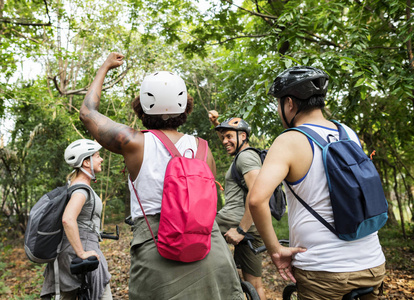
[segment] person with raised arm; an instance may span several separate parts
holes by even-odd
[[[86,95],[80,111],[80,118],[94,138],[107,150],[123,155],[129,174],[128,182],[131,196],[131,213],[134,224],[134,231],[130,249],[131,257],[129,292],[129,299],[149,299],[244,299],[235,265],[226,243],[222,237],[216,223],[213,226],[211,237],[211,250],[204,259],[190,263],[166,259],[159,254],[150,233],[134,190],[136,190],[149,223],[155,234],[157,234],[160,215],[165,171],[171,156],[160,140],[151,132],[142,132],[123,124],[117,123],[99,112],[99,106],[103,82],[108,71],[123,65],[124,55],[117,53],[111,53],[98,71],[94,80]],[[175,145],[181,154],[197,151],[198,141],[196,137],[179,132],[178,127],[185,123],[193,107],[193,98],[188,94],[185,83],[181,77],[171,72],[161,71],[146,76],[141,84],[140,95],[132,102],[132,108],[147,129],[157,129],[162,131]],[[207,163],[215,176],[215,162],[210,150],[208,150]]]

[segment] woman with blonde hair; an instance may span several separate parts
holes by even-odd
[[[62,219],[63,226],[65,231],[57,261],[57,271],[55,275],[54,263],[49,263],[46,268],[44,275],[45,279],[41,293],[42,299],[50,299],[51,295],[56,294],[55,287],[56,276],[59,280],[60,299],[64,300],[69,299],[76,300],[78,290],[82,284],[80,278],[76,275],[71,274],[70,269],[71,262],[74,258],[78,257],[82,259],[86,259],[91,256],[96,256],[99,260],[99,265],[97,269],[87,274],[87,281],[91,286],[91,299],[107,300],[112,299],[111,289],[109,283],[111,276],[108,271],[108,266],[105,258],[99,247],[100,235],[100,229],[102,210],[102,202],[100,198],[90,186],[91,180],[96,181],[95,173],[103,171],[101,165],[103,160],[100,156],[99,151],[102,147],[97,142],[86,139],[81,139],[73,142],[66,148],[64,156],[66,163],[75,169],[68,176],[68,185],[74,188],[64,212]],[[75,188],[78,184],[80,188]]]

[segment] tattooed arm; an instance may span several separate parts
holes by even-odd
[[[143,134],[123,124],[117,123],[99,112],[99,107],[102,88],[105,77],[108,71],[122,65],[124,56],[118,53],[111,53],[103,64],[99,69],[86,95],[80,110],[80,119],[94,138],[105,148],[114,153],[122,154],[132,177],[135,178],[134,173],[138,173],[142,159],[143,141]]]

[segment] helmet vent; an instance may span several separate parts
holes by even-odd
[[[154,95],[150,93],[146,93],[148,94],[148,96],[154,97]]]
[[[313,80],[312,81],[313,85],[318,88],[320,87],[320,83],[319,85],[320,81],[317,79]]]
[[[179,96],[183,95],[184,91],[181,91],[179,94]]]
[[[153,108],[154,106],[154,104],[152,104],[151,103],[150,108]]]

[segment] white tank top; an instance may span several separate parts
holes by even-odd
[[[378,237],[377,232],[356,241],[343,241],[331,232],[321,223],[296,199],[287,186],[285,186],[287,197],[290,246],[295,247],[301,246],[307,248],[307,252],[295,254],[292,265],[303,270],[314,271],[343,272],[354,272],[378,266],[386,261]],[[328,186],[323,163],[321,149],[309,139],[314,154],[311,166],[307,174],[299,181],[289,183],[296,194],[300,197],[328,222],[334,226],[332,208],[330,202]],[[338,130],[311,124],[302,124],[311,128],[325,139],[332,138],[337,140],[339,135]],[[343,125],[351,139],[360,145],[359,139],[354,131],[347,126]]]
[[[165,171],[171,156],[161,141],[156,136],[149,132],[145,133],[143,162],[139,173],[133,184],[137,191],[140,200],[146,215],[152,215],[160,213]],[[192,149],[196,154],[197,146],[195,136],[183,135],[175,145],[179,152],[186,157],[192,157],[192,152],[185,150]],[[130,188],[131,215],[133,219],[137,217],[142,217],[143,215],[130,180],[128,180],[129,190]]]

